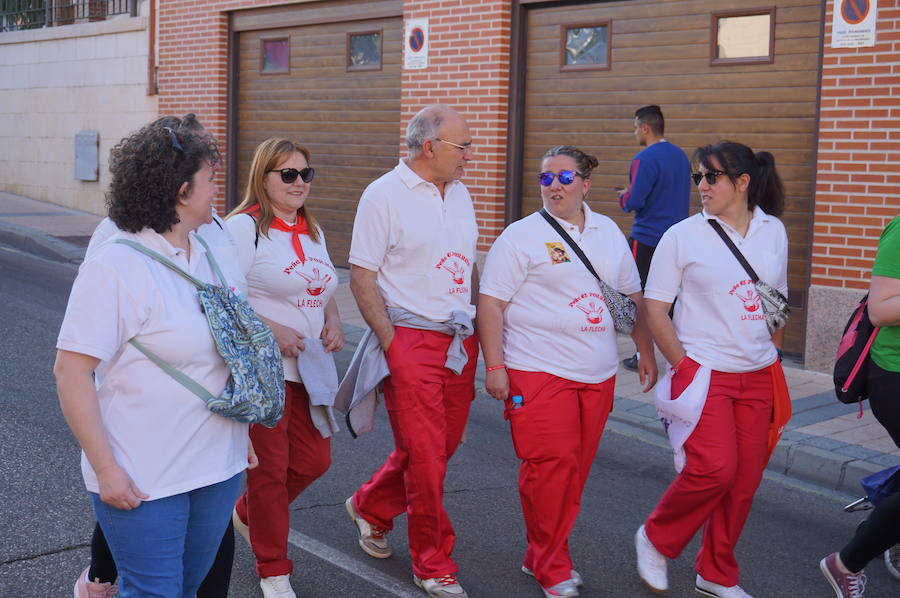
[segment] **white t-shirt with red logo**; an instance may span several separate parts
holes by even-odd
[[[770,365],[777,359],[777,353],[766,324],[759,297],[749,276],[707,220],[711,217],[704,211],[673,226],[664,234],[653,256],[645,291],[645,298],[671,302],[676,298],[673,321],[679,339],[689,357],[713,370],[733,373],[755,371]],[[715,217],[761,279],[787,296],[787,239],[784,226],[778,218],[768,215],[756,206],[746,236],[742,237],[728,224]]]
[[[152,501],[224,481],[247,467],[248,425],[210,413],[203,400],[180,384],[127,342],[134,337],[165,361],[189,376],[215,396],[220,395],[231,373],[218,351],[198,299],[195,286],[163,265],[129,247],[111,241],[120,238],[133,240],[161,254],[201,281],[219,284],[201,245],[191,238],[190,263],[185,254],[149,227],[136,234],[118,231],[83,263],[74,282],[56,348],[95,357],[101,361],[97,369],[97,391],[101,418],[116,461]],[[99,492],[97,477],[83,452],[81,466],[87,490]]]
[[[489,250],[479,292],[508,303],[504,316],[503,348],[505,366],[513,369],[544,372],[581,383],[599,383],[614,375],[619,365],[614,325],[596,280],[579,258],[538,212],[508,226]],[[607,217],[593,212],[584,204],[585,222],[584,231],[563,220],[557,219],[590,260],[596,272],[608,284],[626,295],[641,291],[639,274],[625,238],[616,224]]]
[[[301,262],[292,245],[292,233],[269,228],[268,235],[256,235],[255,220],[249,214],[238,214],[227,220],[226,224],[236,244],[240,269],[246,276],[249,303],[259,315],[291,328],[308,338],[319,338],[324,326],[324,308],[338,286],[338,276],[329,258],[324,237],[319,229],[319,242],[312,241],[308,235],[299,235],[306,262]],[[285,380],[301,382],[294,357],[283,357]]]
[[[447,321],[453,311],[463,311],[474,319],[476,307],[471,304],[471,276],[474,263],[478,230],[471,198],[464,184],[459,181],[447,182],[442,199],[437,187],[421,178],[402,161],[394,169],[371,183],[362,194],[354,223],[349,260],[351,264],[377,272],[377,282],[386,306],[402,308],[435,322]]]

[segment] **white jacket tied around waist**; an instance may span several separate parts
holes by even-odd
[[[367,329],[355,351],[349,367],[338,388],[334,403],[334,408],[345,414],[348,428],[354,437],[372,431],[377,403],[377,388],[390,373],[384,353],[378,338],[371,329]],[[453,311],[449,319],[442,322],[435,322],[403,309],[390,307],[386,310],[394,326],[441,332],[453,337],[447,351],[445,366],[459,376],[469,359],[463,341],[474,333],[473,323],[467,312]]]

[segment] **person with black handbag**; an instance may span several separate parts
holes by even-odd
[[[495,242],[488,255],[481,284],[477,324],[487,370],[486,389],[495,399],[506,401],[505,417],[509,420],[516,453],[521,460],[519,487],[528,544],[521,571],[534,577],[547,597],[577,596],[583,580],[572,564],[567,541],[579,511],[580,501],[613,400],[618,361],[616,331],[630,332],[641,352],[638,370],[645,393],[656,383],[657,369],[652,341],[641,316],[642,295],[638,271],[623,234],[612,220],[591,210],[585,201],[597,159],[572,146],[557,146],[544,154],[539,180],[544,209],[510,225]]]
[[[673,226],[664,234],[653,258],[645,293],[649,324],[657,345],[670,364],[671,400],[679,397],[702,368],[707,388],[690,388],[703,398],[702,414],[683,446],[687,461],[635,536],[638,574],[653,591],[667,590],[666,559],[678,557],[701,526],[704,534],[696,562],[696,591],[712,598],[750,598],[738,584],[739,571],[734,552],[768,459],[791,410],[779,357],[787,314],[787,236],[780,217],[784,203],[783,187],[770,152],[755,153],[744,144],[724,141],[697,149],[692,159],[698,171],[693,174],[704,210]],[[667,314],[677,294],[673,320]]]
[[[889,433],[895,443],[900,448],[900,403],[897,396],[900,385],[900,217],[895,217],[884,230],[880,239],[871,278],[868,303],[869,317],[873,325],[881,327],[871,347],[866,383],[871,409],[877,420]],[[863,569],[870,561],[883,553],[888,570],[895,578],[900,579],[900,493],[894,493],[879,503],[866,520],[858,528],[853,538],[841,551],[830,554],[821,560],[820,568],[838,598],[862,598],[866,580]]]

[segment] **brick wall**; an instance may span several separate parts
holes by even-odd
[[[897,124],[900,116],[900,0],[879,0],[875,47],[831,49],[831,32],[835,0],[828,0],[825,31],[817,176],[811,279],[811,285],[852,289],[866,289],[880,233],[885,224],[900,211],[900,129]]]
[[[412,114],[427,103],[440,102],[455,106],[469,121],[476,150],[476,159],[465,178],[474,198],[480,231],[479,249],[486,249],[503,227],[504,179],[511,0],[405,0],[403,18],[429,18],[429,65],[428,69],[403,71],[401,131]],[[221,142],[227,160],[229,141],[226,137],[227,69],[227,11],[285,3],[262,0],[227,0],[200,2],[193,0],[161,0],[159,8],[159,109],[161,114],[180,114],[193,111]],[[224,187],[224,175],[220,175],[220,186]]]
[[[404,18],[429,18],[429,68],[421,70],[404,70],[402,77],[401,127],[420,108],[428,103],[439,102],[449,104],[461,112],[469,123],[475,149],[475,159],[469,166],[464,180],[473,196],[480,234],[479,249],[486,250],[504,227],[505,163],[507,129],[511,0],[405,0]]]

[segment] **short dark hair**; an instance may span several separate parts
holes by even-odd
[[[639,123],[647,125],[656,136],[663,136],[665,126],[664,117],[660,107],[657,105],[648,105],[635,110],[634,117]]]
[[[175,209],[179,191],[185,182],[190,186],[194,175],[206,163],[215,164],[220,160],[216,141],[199,123],[193,113],[183,117],[167,116],[155,120],[119,142],[110,152],[109,168],[112,178],[106,197],[109,217],[120,229],[135,233],[148,226],[160,234],[169,230],[180,220]]]

